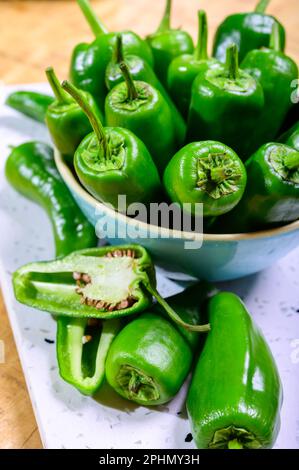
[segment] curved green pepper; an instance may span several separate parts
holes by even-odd
[[[118,127],[109,127],[103,128],[96,108],[91,107],[83,93],[68,82],[63,82],[63,88],[68,91],[82,108],[88,117],[95,132],[88,135],[80,144],[75,154],[74,163],[76,172],[82,184],[95,198],[106,203],[112,204],[114,208],[118,208],[118,198],[121,194],[126,196],[126,207],[135,202],[149,203],[158,200],[161,189],[161,185],[158,172],[146,147],[133,133],[126,129]]]
[[[15,110],[31,118],[36,121],[43,123],[45,122],[45,118],[48,107],[54,102],[54,97],[44,94],[31,91],[17,91],[10,94],[6,99],[5,104]]]
[[[96,237],[94,228],[86,219],[74,201],[70,193],[58,172],[55,165],[53,155],[53,150],[48,145],[38,142],[28,142],[13,149],[6,162],[5,170],[6,176],[9,182],[16,190],[29,199],[41,205],[45,210],[50,218],[53,229],[57,256],[64,256],[76,249],[93,246],[96,244]]]
[[[113,88],[106,97],[105,110],[106,122],[108,126],[116,126],[123,127],[131,131],[144,142],[161,174],[170,159],[178,148],[175,129],[173,120],[171,110],[167,103],[159,91],[147,83],[143,82],[133,81],[127,65],[124,62],[119,65],[125,77],[125,83],[121,83]]]
[[[16,298],[21,302],[32,307],[59,315],[77,318],[87,318],[112,319],[139,313],[151,305],[152,297],[156,299],[175,323],[191,331],[205,332],[209,330],[209,325],[196,325],[192,323],[188,324],[175,312],[159,294],[156,289],[155,271],[154,266],[146,250],[138,245],[125,245],[127,246],[92,248],[75,252],[61,259],[48,262],[41,262],[28,264],[18,269],[13,276],[13,285]]]
[[[173,59],[178,56],[184,54],[192,54],[194,50],[194,45],[191,36],[186,32],[180,29],[172,29],[170,26],[170,18],[172,2],[171,0],[167,0],[164,14],[160,24],[156,32],[148,36],[147,40],[150,45],[154,58],[154,69],[163,86],[167,86],[167,78],[168,68]]]
[[[183,116],[187,118],[191,99],[191,91],[193,82],[200,71],[209,67],[216,66],[220,63],[214,59],[209,59],[207,49],[208,29],[206,13],[201,9],[198,13],[198,19],[199,23],[198,28],[198,40],[196,48],[193,54],[184,54],[177,57],[172,61],[168,69],[168,77],[167,79],[168,89],[172,98]]]
[[[171,110],[173,120],[173,124],[175,128],[176,134],[177,145],[181,146],[184,142],[186,131],[186,124],[170,97],[166,90],[157,77],[150,65],[143,59],[135,55],[126,55],[124,56],[122,44],[122,39],[121,35],[118,35],[114,55],[106,70],[106,85],[109,91],[113,89],[117,85],[126,80],[119,66],[121,62],[126,62],[130,73],[134,81],[140,81],[145,82],[151,85],[159,91],[169,106]]]
[[[241,199],[245,189],[247,178],[245,168],[242,162],[234,151],[225,145],[218,142],[209,141],[191,143],[180,150],[172,159],[165,170],[164,177],[164,186],[171,200],[181,205],[184,210],[196,215],[196,203],[203,203],[203,214],[205,217],[221,215],[229,211],[238,204]],[[184,204],[189,204],[189,206],[184,206]]]
[[[282,52],[278,26],[275,22],[273,29],[269,48],[264,48],[250,51],[241,64],[241,68],[255,78],[262,86],[264,92],[265,102],[264,110],[261,115],[257,120],[254,132],[250,137],[250,141],[254,141],[256,149],[266,142],[270,142],[275,139],[292,105],[290,98],[290,85],[292,81],[298,79],[298,68],[296,63]]]
[[[194,439],[198,448],[222,449],[261,448],[271,447],[275,441],[280,427],[280,419],[279,414],[282,401],[282,388],[276,364],[269,348],[262,334],[253,321],[242,302],[234,293],[222,292],[213,297],[209,303],[209,318],[211,325],[211,331],[208,335],[196,367],[187,398],[187,409]]]
[[[238,46],[240,61],[244,59],[247,53],[252,50],[264,47],[268,47],[272,29],[274,24],[278,25],[282,49],[284,51],[285,43],[285,29],[277,19],[272,16],[265,14],[265,12],[270,0],[260,0],[256,7],[255,11],[250,13],[242,13],[230,15],[221,23],[216,32],[214,41],[213,52],[213,56],[225,63],[226,55],[226,50],[233,42]]]
[[[69,164],[73,164],[73,160],[76,149],[84,137],[92,131],[92,128],[88,118],[81,108],[70,95],[63,90],[52,67],[46,69],[46,74],[56,99],[48,108],[46,114],[46,123],[53,141],[56,147]],[[92,107],[97,107],[91,95],[85,92],[85,96]],[[98,110],[99,116],[103,119],[102,113]]]
[[[238,67],[238,54],[236,46],[233,45],[227,49],[227,64],[216,67],[209,67],[200,71],[192,86],[192,94],[187,129],[187,142],[213,139],[232,147],[243,160],[253,152],[248,148],[251,137],[256,125],[256,121],[264,109],[264,94],[261,85],[252,77]]]
[[[95,14],[87,0],[76,0],[80,7],[96,38],[91,44],[84,43],[77,45],[72,54],[70,70],[70,80],[79,88],[90,93],[94,98],[99,107],[103,112],[105,98],[107,91],[105,84],[105,70],[112,57],[116,41],[117,33],[109,33]],[[153,58],[151,50],[147,42],[131,31],[125,31],[120,34],[122,34],[123,44],[125,52],[129,54],[135,54],[141,57],[153,66]]]
[[[279,141],[280,142],[293,148],[299,152],[299,121],[287,131],[278,139]]]
[[[217,222],[222,231],[235,232],[247,232],[261,229],[274,224],[274,225],[292,222],[299,218],[299,152],[283,144],[273,143],[269,143],[264,145],[255,153],[249,158],[245,165],[247,171],[248,181],[244,195],[238,206],[224,218],[220,218]]]

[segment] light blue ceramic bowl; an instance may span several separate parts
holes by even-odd
[[[80,184],[73,175],[69,168],[65,165],[60,155],[56,151],[55,158],[58,170],[79,206],[91,223],[95,225],[100,218],[104,217],[107,222],[113,225],[117,222],[118,233],[107,238],[110,243],[114,245],[128,243],[139,243],[148,249],[157,265],[161,266],[169,272],[170,277],[177,278],[179,273],[187,274],[202,279],[213,281],[221,281],[239,278],[258,272],[270,266],[283,257],[299,245],[299,220],[281,228],[245,234],[236,234],[216,235],[204,234],[202,248],[192,249],[185,249],[185,242],[191,239],[200,241],[201,237],[195,235],[191,238],[187,232],[171,231],[171,238],[157,238],[159,233],[162,237],[166,234],[165,229],[134,220],[117,212],[94,199]],[[140,237],[123,236],[122,233],[132,232],[135,228]]]

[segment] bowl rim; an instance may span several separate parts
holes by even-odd
[[[117,216],[117,218],[127,224],[145,230],[149,233],[149,230],[156,233],[168,235],[168,238],[173,238],[197,241],[207,241],[222,242],[248,240],[273,237],[299,230],[299,220],[278,228],[264,230],[256,232],[246,233],[222,234],[212,234],[204,233],[201,235],[195,233],[163,228],[130,218],[124,214],[119,213],[113,209],[107,206],[103,203],[95,199],[76,179],[70,169],[64,161],[62,156],[58,150],[54,147],[54,157],[57,168],[61,176],[67,185],[76,194],[88,204],[96,208],[97,207],[114,218]]]

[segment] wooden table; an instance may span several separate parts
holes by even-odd
[[[45,82],[44,69],[52,64],[61,79],[67,76],[70,54],[75,44],[82,41],[90,41],[92,36],[77,6],[75,1],[48,1],[0,1],[0,78],[5,83]],[[0,365],[0,448],[41,448],[41,442],[14,343],[4,306],[0,296],[0,339],[5,341],[6,363]],[[164,5],[164,0],[102,0],[94,2],[95,8],[111,30],[132,29],[141,34],[152,32],[156,27]],[[173,22],[174,26],[182,26],[187,29],[196,37],[196,11],[199,7],[207,10],[209,19],[210,30],[212,34],[217,25],[226,15],[235,11],[251,11],[257,0],[174,0]],[[288,37],[288,51],[299,63],[298,36],[298,0],[273,0],[268,10],[279,18],[287,26]]]

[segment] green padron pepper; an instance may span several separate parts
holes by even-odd
[[[106,376],[109,383],[121,396],[142,405],[148,406],[166,403],[174,397],[181,387],[191,367],[194,353],[199,343],[199,334],[179,329],[160,314],[160,310],[154,307],[131,322],[121,331],[113,342],[108,354],[106,364]],[[211,291],[211,286],[196,284],[182,293],[165,300],[178,312],[181,318],[190,323],[198,324],[201,319],[201,310],[204,302]]]
[[[203,217],[212,217],[223,214],[231,210],[238,204],[242,197],[245,189],[247,177],[244,165],[235,152],[224,144],[213,141],[203,141],[189,144],[176,153],[166,168],[164,175],[164,186],[166,191],[172,202],[179,203],[185,212],[189,212],[194,215],[198,214],[196,204],[199,203],[203,204]]]
[[[136,314],[151,306],[152,295],[164,309],[175,323],[191,331],[209,331],[209,325],[196,325],[186,323],[167,303],[159,294],[156,289],[155,271],[154,266],[148,254],[144,248],[138,245],[92,248],[75,252],[64,258],[48,262],[31,263],[20,268],[14,273],[13,280],[14,289],[17,300],[29,306],[55,314],[76,318],[97,318],[106,320]]]
[[[282,48],[284,51],[285,43],[285,32],[284,27],[280,24],[276,18],[265,13],[267,7],[271,0],[259,0],[254,12],[233,14],[227,17],[219,26],[215,35],[213,50],[213,56],[225,63],[226,55],[226,50],[233,42],[238,46],[240,61],[244,59],[247,53],[252,50],[264,47],[268,47],[271,33],[274,24],[278,24]]]
[[[46,123],[52,139],[56,147],[68,163],[72,165],[75,152],[80,143],[86,135],[93,131],[88,118],[81,108],[71,96],[62,88],[52,67],[46,69],[47,77],[56,99],[48,108],[46,114]],[[89,93],[85,92],[85,96],[92,107],[97,107],[92,97]],[[99,117],[103,120],[103,116],[98,108]]]
[[[174,104],[166,90],[157,77],[151,66],[142,58],[138,56],[124,54],[122,42],[122,36],[118,34],[114,53],[112,59],[108,65],[106,71],[106,85],[109,91],[113,89],[117,85],[125,81],[124,75],[120,68],[120,63],[125,62],[127,65],[132,78],[135,81],[141,81],[147,83],[159,91],[171,109],[171,112],[176,134],[177,145],[181,146],[184,142],[186,131],[186,125],[183,118]]]
[[[170,25],[170,18],[171,14],[172,0],[166,0],[166,6],[164,14],[159,26],[156,32],[148,36],[147,40],[152,50],[154,58],[154,69],[162,84],[167,87],[167,81],[168,67],[174,58],[183,54],[192,54],[194,50],[194,46],[192,38],[187,32],[180,29],[172,29]]]
[[[152,86],[145,82],[134,81],[129,71],[127,64],[124,62],[119,65],[124,75],[125,82],[115,86],[109,93],[106,98],[105,109],[106,122],[108,126],[121,127],[128,129],[143,141],[150,153],[160,173],[162,173],[170,159],[178,148],[176,132],[172,115],[171,109],[164,98],[159,91]]]
[[[192,86],[192,95],[187,128],[187,142],[191,142],[212,139],[223,143],[233,148],[242,159],[246,159],[252,152],[248,147],[248,142],[251,142],[251,137],[255,129],[256,123],[264,108],[264,95],[262,87],[254,78],[238,67],[238,54],[236,45],[232,45],[227,50],[227,59],[225,65],[218,67],[208,67],[199,73]]]
[[[5,169],[6,177],[9,182],[16,190],[29,199],[37,203],[43,207],[47,213],[51,221],[53,229],[56,251],[56,256],[64,256],[75,250],[95,246],[97,238],[96,237],[94,227],[89,223],[76,204],[56,168],[54,160],[52,148],[45,144],[40,142],[27,142],[17,147],[13,148],[7,160]]]
[[[191,93],[193,81],[201,70],[213,66],[217,67],[220,63],[215,59],[208,57],[207,45],[208,37],[208,29],[206,13],[201,9],[198,13],[198,40],[197,45],[193,54],[184,54],[177,57],[172,61],[169,67],[167,81],[168,85],[168,89],[173,100],[184,117],[187,118],[191,99]]]
[[[255,129],[249,140],[254,142],[257,150],[263,144],[267,142],[272,142],[276,137],[292,105],[290,97],[291,91],[290,84],[298,79],[298,68],[296,63],[282,52],[278,25],[275,23],[273,27],[269,48],[263,48],[249,52],[241,64],[241,68],[255,78],[262,86],[264,92],[265,102],[264,110],[259,118],[257,119]]]
[[[118,195],[125,195],[127,206],[135,202],[146,203],[155,202],[160,198],[161,184],[157,169],[144,143],[129,130],[119,127],[103,127],[96,108],[92,107],[82,92],[65,80],[62,87],[69,92],[81,107],[88,117],[95,132],[88,135],[80,144],[75,154],[74,161],[75,170],[83,186],[97,199],[106,203],[112,204],[115,209],[123,210],[127,208],[118,208]]]
[[[272,226],[289,223],[299,218],[299,151],[283,144],[273,143],[269,143],[264,145],[248,159],[245,165],[247,172],[248,181],[244,195],[238,206],[231,212],[216,222],[217,229],[231,233],[235,232],[240,233],[258,230]]]
[[[293,148],[299,152],[299,121],[281,136],[278,138],[279,142],[283,143]]]
[[[117,33],[109,33],[105,27],[96,15],[90,4],[87,0],[76,0],[80,7],[96,38],[91,44],[84,43],[77,45],[72,54],[70,70],[70,80],[79,88],[90,93],[95,99],[99,107],[103,112],[105,98],[107,91],[105,84],[105,70],[112,57],[115,45]],[[122,36],[124,49],[126,53],[140,56],[144,59],[151,65],[153,65],[153,58],[151,50],[147,42],[131,31],[123,31]]]
[[[6,99],[5,104],[11,108],[29,117],[38,122],[44,123],[47,110],[49,106],[54,102],[54,98],[46,94],[30,91],[17,91],[10,94]]]
[[[210,300],[208,310],[211,330],[207,337],[198,361],[192,380],[187,399],[187,409],[195,442],[198,448],[223,449],[251,449],[272,447],[278,433],[280,425],[280,409],[282,401],[282,388],[276,364],[269,348],[262,334],[248,313],[243,303],[234,293],[223,292],[216,295]]]

